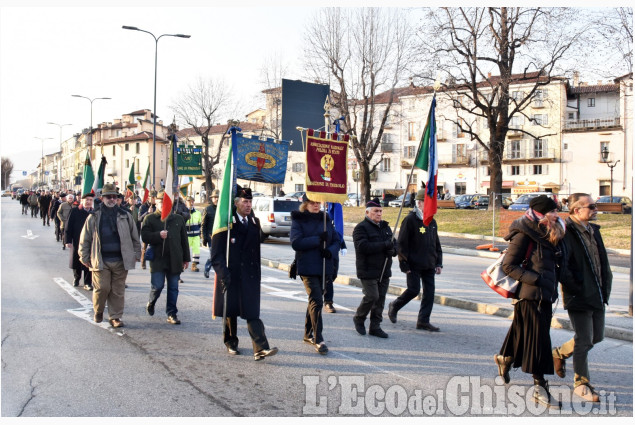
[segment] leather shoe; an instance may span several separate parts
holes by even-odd
[[[336,309],[334,308],[332,303],[326,303],[324,306],[324,310],[328,313],[336,313]]]
[[[392,323],[396,323],[397,321],[397,313],[394,309],[394,301],[389,303],[388,313],[388,317],[389,319]]]
[[[124,323],[119,319],[110,319],[109,321],[110,325],[114,328],[117,328],[124,327]]]
[[[418,324],[416,325],[416,329],[422,330],[426,330],[432,332],[439,332],[440,330],[441,329],[429,323],[424,323],[426,324]]]
[[[73,286],[76,287],[80,286],[79,285],[79,280],[77,280],[73,282]]]
[[[354,322],[355,328],[357,332],[361,335],[366,335],[366,331],[365,327],[363,323],[360,323]]]
[[[171,324],[176,325],[180,324],[181,322],[176,315],[169,315],[167,319],[167,322]]]
[[[227,345],[227,350],[230,355],[240,355],[240,352],[237,346],[231,346]]]
[[[554,370],[559,377],[561,378],[565,378],[566,374],[566,364],[565,359],[562,359],[554,356],[553,358]]]
[[[277,347],[273,347],[273,348],[261,350],[255,353],[254,354],[254,360],[257,361],[264,359],[266,357],[272,356],[274,355],[278,352],[278,348]]]
[[[205,278],[209,278],[210,274],[209,276],[209,271],[205,270],[204,271],[204,276]]]
[[[388,338],[388,334],[381,329],[382,328],[378,328],[376,329],[369,329],[368,334],[374,336],[381,338]]]
[[[592,386],[588,384],[581,384],[574,388],[574,394],[579,397],[587,401],[592,402],[599,402],[599,396]]]
[[[90,285],[84,285],[84,289],[88,291],[92,291],[93,289],[94,288]]]
[[[498,367],[498,372],[501,377],[503,377],[505,384],[508,384],[510,381],[509,371],[513,360],[512,357],[505,357],[497,353],[494,357],[495,362]]]
[[[312,337],[303,337],[303,342],[311,345],[314,345],[314,342]]]
[[[146,306],[146,313],[147,311],[148,315],[153,316],[155,311],[155,306],[153,303],[149,302],[148,302]]]
[[[328,352],[328,348],[324,342],[322,342],[318,344],[315,344],[315,351],[322,355],[326,355]]]
[[[103,312],[99,313],[100,312],[96,312],[94,315],[94,321],[97,323],[101,323],[103,320]]]

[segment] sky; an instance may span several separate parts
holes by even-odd
[[[0,153],[14,162],[12,181],[21,178],[22,171],[35,172],[41,156],[60,151],[60,127],[46,123],[71,124],[62,128],[62,141],[90,126],[90,101],[70,96],[76,94],[90,98],[108,97],[112,100],[96,100],[93,104],[93,126],[119,118],[125,113],[153,107],[154,71],[154,40],[149,34],[121,29],[123,25],[134,26],[152,32],[156,35],[180,33],[192,35],[190,39],[162,37],[158,45],[157,114],[166,123],[172,122],[173,113],[170,107],[182,92],[199,77],[223,80],[241,106],[238,118],[264,105],[261,69],[265,61],[277,55],[288,67],[287,79],[303,79],[302,64],[304,53],[302,48],[304,28],[320,6],[387,5],[380,0],[299,1],[271,0],[266,2],[250,0],[221,1],[185,0],[90,1],[64,0],[53,2],[41,0],[0,0]],[[436,3],[422,0],[402,1],[390,1],[391,6],[428,6]]]
[[[34,7],[9,6],[3,1],[0,16],[0,152],[14,162],[13,180],[21,177],[22,171],[35,172],[43,150],[46,155],[60,150],[60,127],[46,123],[73,124],[62,128],[63,141],[90,125],[90,101],[70,96],[76,94],[90,98],[108,97],[112,100],[94,100],[93,105],[93,127],[102,122],[111,122],[125,113],[153,107],[155,41],[149,34],[122,29],[122,25],[135,26],[157,35],[181,33],[191,35],[190,39],[162,37],[158,44],[157,115],[166,122],[172,122],[173,113],[169,106],[197,77],[223,79],[243,106],[239,120],[247,113],[264,105],[261,67],[266,59],[278,54],[289,63],[289,78],[301,78],[293,70],[299,62],[303,27],[316,8],[306,7],[229,7],[225,6],[197,7],[194,2],[179,2],[180,7],[172,7],[166,2],[150,7],[133,7],[116,5],[104,7],[82,7],[74,6]],[[126,4],[144,5],[143,1]]]

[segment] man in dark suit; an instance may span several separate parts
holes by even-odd
[[[216,275],[216,283],[214,291],[214,315],[223,315],[225,292],[226,294],[226,320],[224,324],[224,342],[229,353],[233,355],[239,354],[237,332],[237,315],[246,320],[249,333],[252,339],[254,358],[257,361],[276,354],[278,349],[269,347],[264,325],[260,317],[260,283],[261,277],[260,254],[260,223],[252,211],[252,194],[250,189],[238,186],[237,195],[234,201],[235,208],[229,220],[229,229],[215,233],[212,238],[212,262]],[[227,244],[228,232],[230,237],[229,252],[227,252]]]
[[[88,267],[81,263],[78,250],[81,233],[86,220],[93,210],[93,204],[94,196],[91,192],[83,195],[81,205],[77,208],[73,208],[70,213],[67,226],[65,227],[64,240],[68,248],[71,249],[69,267],[73,269],[74,275],[74,281],[73,286],[79,286],[80,279],[83,271],[84,277],[84,289],[88,291],[92,291],[92,274]]]

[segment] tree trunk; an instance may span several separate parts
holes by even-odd
[[[363,205],[371,199],[370,194],[370,190],[371,186],[370,181],[370,175],[369,164],[366,162],[360,162],[360,173],[359,177],[360,187],[360,193],[363,195],[362,200]]]

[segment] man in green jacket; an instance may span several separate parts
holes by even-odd
[[[149,260],[147,250],[145,259],[150,261],[151,281],[151,288],[146,310],[150,316],[154,315],[155,304],[161,293],[167,279],[167,301],[166,306],[167,322],[171,324],[180,324],[177,314],[178,287],[180,275],[188,266],[191,259],[186,229],[186,224],[184,219],[181,215],[170,212],[165,221],[161,221],[161,214],[165,192],[163,190],[158,193],[156,200],[156,212],[147,215],[143,222],[141,230],[143,242],[149,244],[153,252],[154,258]]]
[[[554,370],[559,377],[565,378],[565,360],[573,355],[574,381],[574,394],[587,401],[599,402],[599,395],[590,384],[590,378],[588,362],[588,353],[594,345],[603,340],[605,323],[605,307],[608,303],[612,284],[612,274],[608,260],[608,256],[599,230],[600,226],[590,223],[596,219],[597,207],[590,195],[583,193],[574,193],[568,199],[570,214],[566,222],[566,232],[564,240],[567,248],[565,256],[565,268],[560,274],[564,303],[564,307],[567,311],[575,333],[573,338],[562,345],[553,349]]]
[[[106,301],[108,304],[109,322],[115,328],[123,327],[122,318],[124,307],[125,282],[129,270],[134,269],[141,256],[140,244],[136,226],[132,219],[131,214],[116,206],[117,193],[114,184],[105,184],[102,190],[102,203],[99,209],[88,216],[85,223],[80,236],[79,251],[80,262],[92,271],[94,321],[98,323],[102,322]]]

